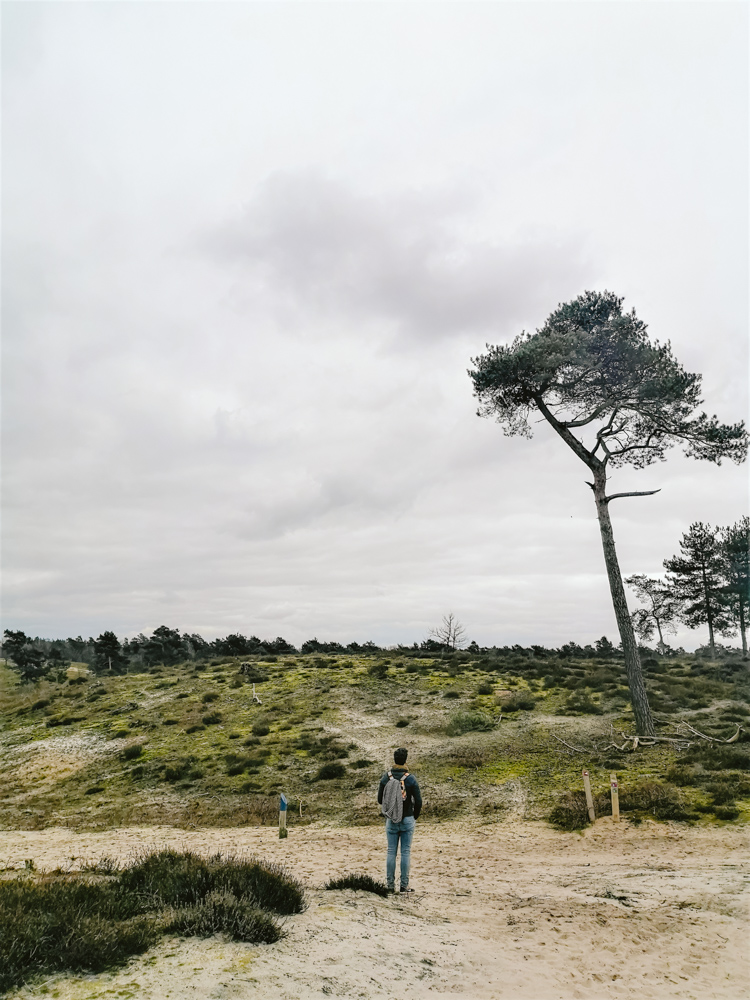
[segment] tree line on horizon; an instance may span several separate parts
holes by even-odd
[[[343,643],[312,638],[297,647],[280,636],[270,641],[237,633],[210,641],[199,635],[160,625],[149,637],[143,634],[121,641],[113,631],[104,631],[96,638],[73,637],[53,640],[29,637],[22,631],[5,630],[2,650],[24,680],[34,680],[68,667],[72,661],[85,663],[99,673],[119,674],[136,669],[226,657],[322,654],[372,654],[387,651],[441,655],[463,650],[474,655],[522,653],[534,657],[608,658],[623,655],[622,642],[616,646],[604,635],[592,646],[569,642],[556,649],[540,645],[480,647],[475,641],[465,643],[465,629],[451,611],[423,642],[384,648],[371,641]],[[625,580],[644,604],[630,614],[635,631],[641,640],[640,651],[647,654],[685,653],[683,649],[672,650],[664,636],[675,633],[678,622],[691,629],[708,628],[707,654],[714,660],[717,655],[717,636],[740,636],[743,659],[747,659],[747,638],[749,587],[750,518],[746,516],[730,527],[715,527],[696,521],[680,539],[680,554],[664,560],[665,578],[634,574]],[[654,650],[644,644],[656,635],[658,639]]]

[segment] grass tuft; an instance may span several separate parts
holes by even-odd
[[[385,883],[378,881],[366,874],[356,873],[351,873],[328,881],[324,887],[327,890],[344,890],[348,889],[358,891],[367,891],[384,897],[389,894],[388,889]]]

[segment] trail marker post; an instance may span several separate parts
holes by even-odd
[[[283,839],[288,836],[287,823],[287,801],[286,796],[282,793],[280,797],[279,828],[279,839]]]
[[[611,773],[610,776],[612,812],[613,821],[619,821],[620,817],[619,806],[619,788],[617,776],[615,773]]]
[[[584,769],[582,773],[588,813],[591,822],[594,823],[596,818],[595,815],[594,805],[590,782],[589,771]]]

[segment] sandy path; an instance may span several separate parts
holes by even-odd
[[[167,845],[253,853],[283,863],[309,887],[309,910],[286,921],[287,937],[273,946],[171,939],[114,975],[54,979],[48,985],[52,995],[78,1000],[120,996],[149,999],[262,997],[297,1000],[323,996],[377,998],[462,996],[484,1000],[595,1000],[629,998],[679,998],[683,1000],[743,1000],[750,997],[747,898],[750,871],[747,831],[735,828],[705,829],[648,824],[638,828],[604,819],[584,835],[557,833],[538,823],[507,823],[471,829],[456,823],[417,827],[412,856],[413,897],[382,899],[369,894],[324,892],[317,888],[331,875],[360,870],[382,878],[384,838],[382,828],[294,828],[285,842],[270,828],[176,830],[169,828],[122,829],[101,833],[73,833],[63,829],[0,832],[0,868],[19,868],[31,857],[39,868],[71,867],[106,854],[124,859],[142,847]],[[22,990],[17,997],[40,995]]]

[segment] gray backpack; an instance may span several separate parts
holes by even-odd
[[[405,780],[409,774],[407,770],[400,779],[394,777],[390,769],[388,775],[389,779],[383,791],[381,811],[383,815],[395,822],[401,822],[403,815],[403,807],[406,797]]]

